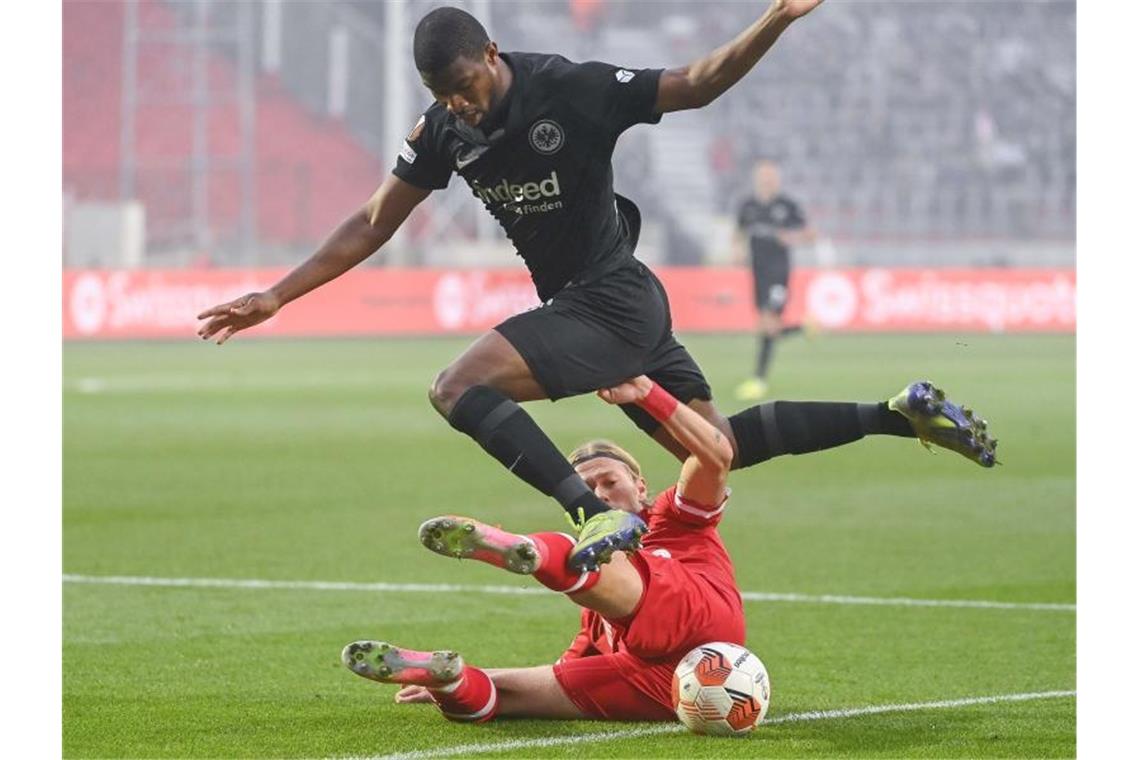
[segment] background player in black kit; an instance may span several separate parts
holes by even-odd
[[[753,170],[753,195],[743,202],[737,214],[737,233],[746,240],[754,282],[755,302],[759,315],[759,342],[755,375],[737,388],[736,395],[743,400],[757,400],[766,395],[768,388],[767,378],[775,343],[779,338],[799,331],[802,325],[783,325],[782,315],[787,303],[791,268],[791,247],[814,241],[815,233],[808,225],[799,204],[781,191],[781,179],[779,169],[773,161],[764,160],[757,163]]]
[[[529,269],[543,306],[510,318],[482,336],[437,376],[428,394],[433,405],[453,427],[469,435],[513,473],[555,500],[583,522],[570,564],[581,569],[607,560],[614,550],[634,549],[645,526],[634,514],[607,508],[517,402],[560,398],[612,386],[643,373],[711,421],[733,443],[736,466],[747,466],[782,453],[813,451],[878,433],[914,436],[908,419],[880,404],[763,405],[726,419],[713,408],[709,387],[695,362],[673,336],[667,296],[655,276],[632,256],[641,223],[635,204],[613,193],[611,156],[618,135],[633,124],[658,122],[662,113],[705,106],[735,83],[761,58],[788,25],[822,0],[774,0],[762,17],[734,40],[689,66],[668,70],[634,70],[597,62],[577,64],[556,55],[501,53],[475,18],[453,7],[434,10],[418,22],[413,45],[417,70],[436,100],[410,131],[393,171],[365,206],[343,223],[315,254],[267,291],[247,295],[203,312],[200,336],[224,342],[236,332],[266,320],[283,305],[356,266],[388,240],[416,205],[458,173],[504,228]],[[624,411],[680,459],[686,451],[640,408],[629,406]]]

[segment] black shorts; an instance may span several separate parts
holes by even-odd
[[[711,390],[698,365],[673,335],[667,294],[657,277],[642,263],[631,258],[629,263],[589,283],[569,285],[543,305],[509,318],[494,328],[518,350],[538,382],[551,400],[593,392],[645,373],[684,404],[694,399],[711,400]],[[623,405],[622,410],[647,432],[653,433],[660,425],[636,405]]]
[[[755,302],[757,310],[773,312],[781,315],[787,303],[789,292],[790,267],[766,265],[753,266]]]

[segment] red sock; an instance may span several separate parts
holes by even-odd
[[[539,549],[541,560],[539,568],[534,572],[533,577],[549,589],[562,593],[575,593],[591,589],[600,579],[599,571],[591,571],[580,573],[568,569],[566,565],[568,556],[575,543],[571,536],[561,533],[540,533],[529,535]]]
[[[458,680],[445,687],[429,689],[436,703],[446,718],[453,721],[481,723],[493,719],[497,711],[498,703],[497,691],[491,679],[483,670],[470,666],[465,666]]]

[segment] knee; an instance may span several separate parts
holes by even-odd
[[[428,390],[429,401],[436,410],[444,417],[448,416],[458,400],[474,383],[468,379],[452,365],[444,369],[436,376]]]

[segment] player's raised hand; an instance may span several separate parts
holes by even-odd
[[[786,16],[791,19],[799,18],[807,14],[817,6],[823,2],[823,0],[775,0],[780,5],[781,5]]]
[[[208,319],[198,330],[198,335],[204,340],[208,340],[217,335],[217,344],[221,345],[238,331],[254,326],[272,317],[280,309],[280,302],[270,291],[247,294],[229,302],[215,306],[198,314],[197,320]]]
[[[604,388],[597,391],[597,395],[606,402],[614,405],[638,402],[645,398],[653,386],[653,382],[645,375],[641,375],[609,388]]]

